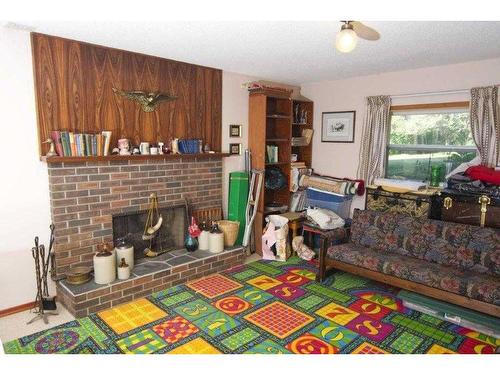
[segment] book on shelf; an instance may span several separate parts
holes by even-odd
[[[277,163],[279,162],[278,157],[278,146],[272,145],[267,145],[266,148],[267,158],[267,162],[270,163]]]
[[[95,134],[91,134],[91,149],[92,151],[91,156],[97,156],[97,139]]]
[[[78,134],[79,152],[78,156],[85,156],[85,150],[84,139],[83,134]]]
[[[78,134],[78,143],[79,151],[78,156],[85,156],[85,151],[84,138],[83,134]]]
[[[85,135],[83,134],[79,134],[80,143],[80,147],[81,151],[80,150],[81,156],[87,156],[86,154],[86,150]]]
[[[112,132],[110,131],[102,131],[101,133],[103,137],[104,142],[103,151],[103,156],[107,156],[109,154],[109,150],[111,139]]]
[[[71,150],[69,138],[69,132],[67,131],[61,131],[60,133],[63,152],[63,156],[71,156]]]
[[[71,156],[75,156],[76,155],[76,151],[75,136],[74,138],[75,134],[73,132],[69,132],[68,134],[70,147]]]
[[[103,154],[103,135],[101,134],[97,134],[96,137],[97,152],[97,156],[102,156]]]
[[[76,151],[75,155],[77,156],[81,156],[81,152],[80,139],[78,132],[77,134],[74,134],[75,151]]]
[[[85,146],[85,156],[91,156],[92,154],[92,147],[90,134],[84,134]]]
[[[112,131],[104,131],[99,134],[86,134],[70,132],[65,130],[55,130],[50,132],[50,137],[54,143],[57,155],[62,157],[77,156],[83,157],[84,156],[107,156],[109,153],[109,149]]]

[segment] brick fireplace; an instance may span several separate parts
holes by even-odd
[[[220,155],[199,154],[195,155],[144,157],[109,157],[105,160],[93,161],[48,162],[51,214],[55,228],[55,242],[54,246],[56,275],[62,279],[67,270],[76,266],[92,266],[92,258],[100,243],[113,241],[113,217],[148,209],[148,197],[154,191],[157,195],[160,208],[182,204],[186,198],[192,210],[219,209],[222,204],[222,160]],[[243,262],[243,249],[228,249],[222,254],[217,255],[206,253],[181,254],[182,250],[169,254],[162,267],[149,270],[146,265],[128,281],[116,282],[111,285],[89,285],[76,288],[59,281],[57,286],[58,298],[71,312],[78,317],[166,288],[172,285],[225,269]]]

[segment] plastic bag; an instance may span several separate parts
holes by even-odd
[[[267,225],[264,233],[262,237],[262,247],[263,259],[268,260],[286,261],[290,254],[289,248],[287,250],[288,230],[288,219],[279,215],[270,215],[266,217]]]

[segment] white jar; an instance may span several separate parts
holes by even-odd
[[[94,255],[93,259],[94,271],[94,279],[97,284],[108,284],[112,282],[116,279],[116,259],[114,253],[110,252],[102,252]]]
[[[120,280],[125,280],[129,278],[131,273],[129,265],[125,265],[127,266],[120,266],[117,268],[118,278]]]
[[[209,250],[209,244],[210,232],[206,230],[202,230],[198,239],[199,243],[198,249],[201,250]]]
[[[223,252],[224,248],[224,234],[219,228],[217,224],[215,224],[212,229],[209,235],[209,251],[212,253],[218,253]]]
[[[205,222],[203,222],[200,227],[201,231],[201,232],[198,238],[198,242],[199,244],[198,249],[201,250],[209,250],[209,242],[210,232]]]
[[[124,240],[119,240],[114,250],[115,250],[116,254],[116,264],[120,264],[122,258],[125,258],[125,262],[129,265],[130,271],[132,271],[134,267],[134,247],[128,243],[123,239]]]

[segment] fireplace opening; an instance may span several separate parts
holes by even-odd
[[[184,240],[187,233],[188,223],[188,216],[187,205],[183,203],[178,205],[157,208],[163,219],[162,225],[155,236],[153,242],[153,247],[156,252],[166,252],[184,248]],[[142,238],[147,218],[148,210],[137,211],[137,212],[117,214],[112,216],[113,236],[113,240],[115,244],[119,238],[126,237],[128,242],[134,247],[134,258],[137,260],[145,257],[143,250],[150,246],[150,241]]]

